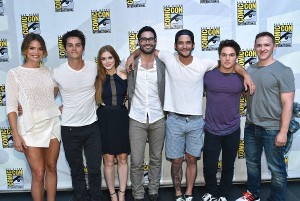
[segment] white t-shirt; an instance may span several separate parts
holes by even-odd
[[[61,119],[62,117],[61,126],[83,126],[91,124],[97,120],[96,110],[95,93],[95,87],[94,85],[97,74],[97,66],[95,62],[89,61],[84,61],[85,65],[81,70],[77,71],[73,69],[69,66],[68,62],[62,64],[58,67],[53,69],[52,73],[52,77],[56,85],[59,89],[62,99],[63,109]]]
[[[165,89],[165,93],[164,110],[170,112],[189,115],[202,115],[202,109],[203,87],[203,78],[205,73],[208,69],[216,67],[218,63],[216,60],[204,59],[193,57],[192,63],[188,65],[181,63],[179,59],[177,54],[173,54],[167,51],[160,51],[158,57],[164,62],[166,66]]]

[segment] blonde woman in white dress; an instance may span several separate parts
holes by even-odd
[[[34,201],[40,201],[44,200],[44,187],[46,188],[47,194],[47,201],[55,201],[57,185],[57,173],[56,168],[60,145],[61,136],[60,133],[60,112],[54,101],[54,85],[51,78],[50,69],[40,64],[42,60],[47,54],[45,43],[42,37],[38,34],[30,33],[24,38],[21,49],[21,52],[24,58],[24,64],[8,71],[6,81],[6,92],[7,104],[6,108],[8,119],[11,129],[15,149],[20,152],[24,153],[31,170],[32,176],[31,191],[32,197]],[[18,115],[18,104],[22,105],[22,115]]]

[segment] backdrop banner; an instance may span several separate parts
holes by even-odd
[[[217,49],[221,40],[228,39],[234,39],[239,43],[242,49],[238,57],[238,63],[246,68],[257,61],[256,53],[253,49],[255,35],[262,31],[269,31],[275,35],[277,48],[274,53],[274,57],[286,65],[292,68],[296,82],[296,92],[295,101],[300,102],[299,90],[300,84],[300,70],[299,66],[300,50],[300,0],[287,0],[276,3],[272,0],[184,0],[102,0],[97,1],[91,0],[45,0],[41,1],[35,0],[0,0],[0,127],[1,131],[0,152],[0,192],[15,191],[29,191],[31,184],[31,173],[24,154],[16,151],[13,147],[13,141],[5,110],[6,103],[5,94],[5,81],[8,70],[24,63],[20,51],[23,37],[32,32],[40,34],[45,38],[49,56],[43,60],[44,65],[53,68],[66,61],[67,57],[61,38],[65,32],[75,29],[83,31],[86,37],[86,43],[84,59],[96,61],[98,50],[105,45],[111,45],[115,48],[122,59],[126,59],[137,47],[137,33],[140,28],[147,25],[153,27],[157,33],[157,49],[174,51],[174,37],[176,32],[181,29],[190,29],[195,34],[195,48],[192,55],[203,58],[218,59]],[[247,179],[244,146],[244,136],[243,131],[245,120],[246,100],[242,97],[240,102],[241,124],[241,137],[235,167],[234,181],[244,183]],[[297,158],[300,154],[300,136],[298,131],[294,136],[294,141],[291,149],[286,156],[286,166],[289,178],[300,178],[300,162]],[[58,161],[58,189],[67,189],[72,187],[69,167],[65,157],[62,145]],[[162,167],[161,186],[172,185],[170,170],[171,164],[164,158]],[[195,185],[204,185],[202,158],[198,163],[198,174]],[[262,159],[262,180],[269,180],[271,176],[263,154]],[[145,153],[144,170],[145,185],[148,181],[148,168],[149,160],[148,149]],[[218,178],[222,168],[222,161],[220,160],[218,166]],[[56,104],[60,104],[59,97]],[[106,185],[103,178],[103,187]]]

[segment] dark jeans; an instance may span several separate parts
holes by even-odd
[[[203,167],[204,173],[205,185],[207,192],[216,197],[220,196],[224,197],[228,197],[231,189],[233,176],[234,172],[234,165],[240,140],[240,127],[237,130],[230,134],[225,136],[221,136],[215,135],[206,131],[205,132],[203,154]],[[219,193],[218,191],[217,180],[216,176],[218,167],[219,156],[222,149],[222,167],[220,184],[219,189]]]
[[[74,191],[74,201],[101,201],[101,137],[99,127],[96,121],[94,123],[86,126],[78,127],[61,126],[62,134],[62,139],[66,158],[69,164],[71,170],[72,184]],[[84,150],[88,172],[88,176],[89,194],[87,188],[85,177],[83,160],[83,156],[82,151]]]
[[[245,147],[246,160],[247,168],[247,190],[255,195],[259,195],[260,186],[261,180],[261,159],[262,151],[264,150],[266,157],[268,168],[271,172],[272,177],[271,178],[270,194],[267,201],[285,201],[285,194],[287,179],[287,175],[286,166],[284,158],[285,147],[277,147],[275,144],[275,138],[279,131],[277,130],[268,130],[260,126],[255,125],[251,124],[246,124],[244,133]]]

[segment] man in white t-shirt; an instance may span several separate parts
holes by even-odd
[[[61,93],[63,108],[61,118],[61,127],[62,139],[66,158],[69,164],[71,171],[72,183],[74,191],[73,201],[101,201],[101,139],[99,127],[97,121],[95,95],[95,79],[97,75],[97,66],[94,62],[83,60],[82,56],[85,48],[85,36],[80,30],[73,30],[64,34],[62,38],[63,44],[68,56],[68,61],[53,69],[52,73],[52,77],[56,84],[56,89]],[[82,151],[84,151],[88,172],[89,193],[87,190]]]
[[[191,55],[195,45],[194,40],[194,36],[192,32],[188,30],[180,30],[175,36],[175,42],[174,47],[178,54],[174,54],[164,51],[160,51],[158,55],[161,60],[166,64],[166,78],[165,99],[164,110],[168,112],[168,117],[166,121],[166,157],[171,160],[171,174],[175,190],[176,201],[192,201],[193,199],[192,192],[197,173],[197,158],[200,158],[203,141],[202,139],[204,122],[202,116],[203,79],[205,72],[209,69],[217,66],[217,60],[200,59]],[[185,156],[187,166],[186,169],[186,190],[184,195],[182,194],[181,187],[181,183],[183,172],[181,167]]]
[[[184,29],[177,32],[175,36],[175,42],[174,47],[177,53],[173,54],[166,51],[155,51],[159,58],[164,62],[166,66],[164,111],[168,112],[168,116],[166,122],[166,157],[171,160],[171,174],[175,191],[176,201],[193,201],[192,192],[197,173],[197,158],[200,158],[203,141],[203,130],[204,122],[202,116],[203,79],[205,72],[217,66],[217,61],[206,59],[200,59],[191,55],[195,45],[193,33],[189,30]],[[250,87],[250,93],[254,91],[254,86],[250,77],[242,67],[236,65],[235,71],[243,76],[246,84],[245,88]],[[185,158],[187,164],[186,171],[186,190],[183,196],[181,186],[182,177],[183,173],[182,168],[182,164]],[[127,70],[133,63],[133,58],[139,54],[138,49],[127,59]]]

